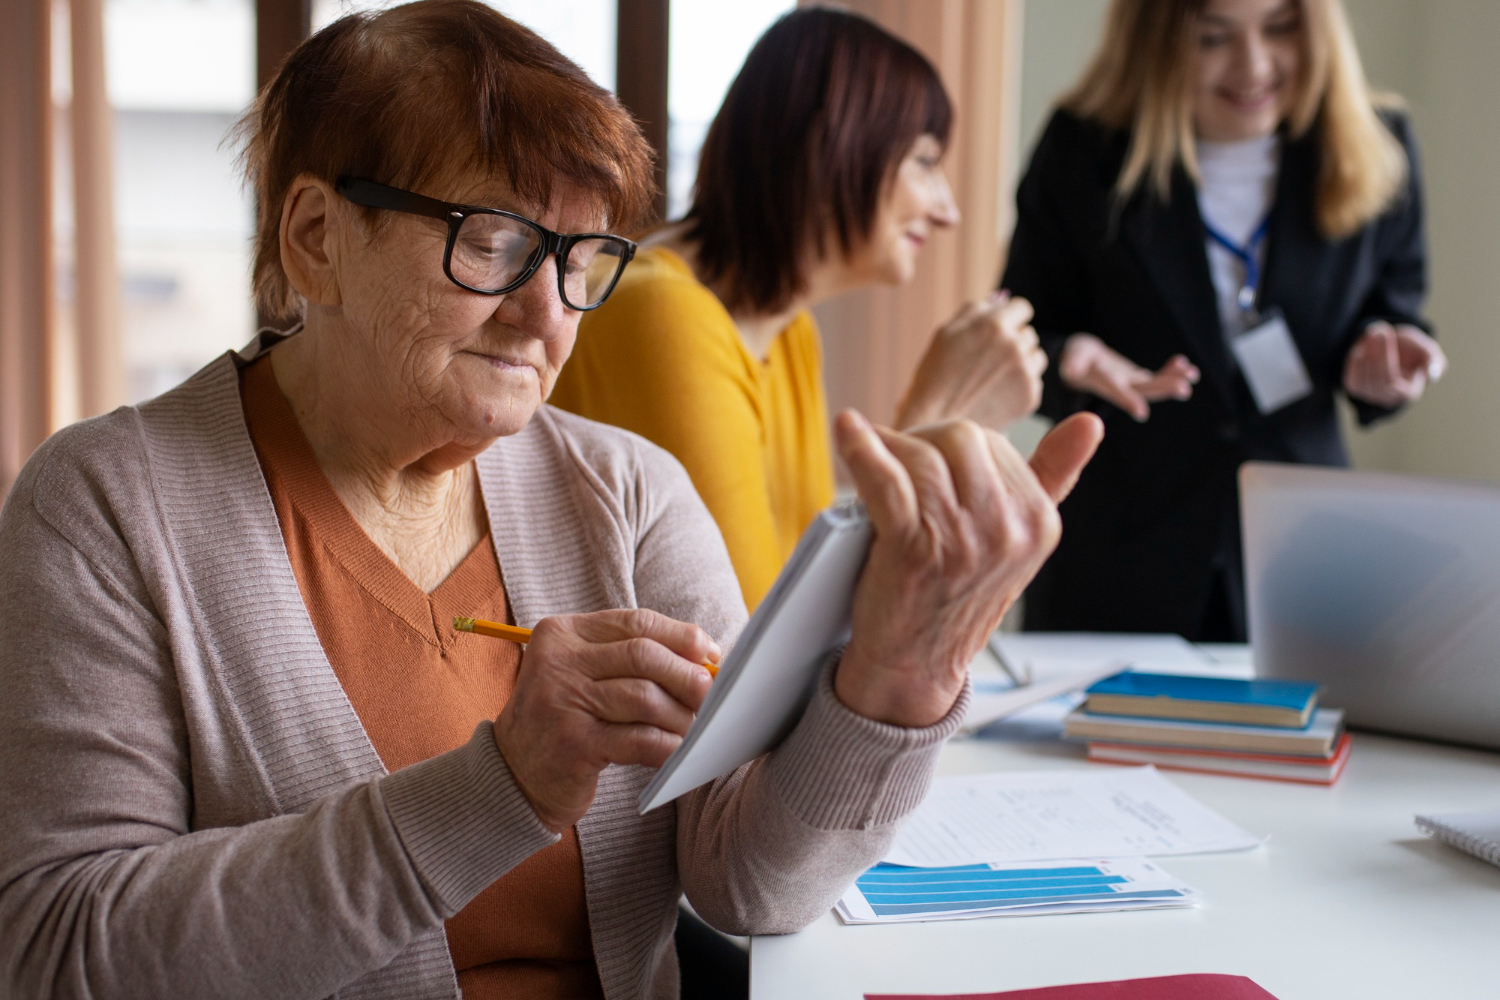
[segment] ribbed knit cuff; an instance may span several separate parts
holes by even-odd
[[[798,726],[767,760],[770,778],[791,812],[816,829],[868,829],[893,823],[915,808],[927,793],[942,744],[960,728],[972,695],[968,681],[950,711],[934,725],[922,728],[907,728],[871,720],[848,709],[835,695],[833,680],[840,652],[829,660],[815,694]]]
[[[491,723],[482,722],[465,746],[387,775],[380,781],[380,792],[389,815],[435,907],[445,919],[460,910],[481,891],[537,851],[561,840],[541,823],[494,742]]]

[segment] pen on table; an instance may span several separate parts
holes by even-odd
[[[455,617],[453,621],[454,630],[509,640],[521,644],[528,643],[532,635],[531,629],[480,619],[464,617]],[[701,664],[710,672],[711,676],[717,677],[719,668],[716,664],[706,663]]]

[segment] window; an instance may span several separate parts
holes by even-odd
[[[699,153],[708,129],[728,89],[753,44],[776,19],[796,6],[789,0],[736,0],[732,4],[716,0],[673,0],[670,11],[668,94],[669,111],[668,168],[667,174],[668,218],[678,218],[687,211],[696,174]]]
[[[108,0],[105,12],[108,95],[114,110],[116,223],[122,283],[122,328],[128,399],[133,403],[164,391],[225,350],[243,345],[253,333],[254,315],[248,290],[249,244],[253,224],[250,198],[242,187],[226,133],[254,95],[254,0]]]

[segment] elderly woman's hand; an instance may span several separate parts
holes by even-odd
[[[966,304],[956,316],[934,333],[898,411],[897,426],[904,429],[956,418],[968,418],[983,426],[1001,430],[1035,411],[1041,401],[1041,377],[1049,362],[1030,323],[1034,311],[1027,300],[996,292],[982,301]]]
[[[1062,530],[1056,505],[1067,495],[1103,437],[1103,423],[1093,414],[1077,414],[1057,426],[1039,445],[1029,465],[1002,436],[967,421],[956,421],[905,434],[874,427],[856,412],[845,411],[835,423],[838,447],[854,478],[875,527],[875,543],[856,590],[852,637],[838,668],[834,690],[847,708],[878,721],[909,727],[933,725],[947,713],[963,688],[970,661],[1054,548]]]
[[[495,742],[543,825],[559,833],[579,821],[593,800],[600,772],[609,764],[661,766],[682,741],[713,680],[703,661],[718,662],[722,651],[702,629],[647,610],[615,610],[543,619],[537,625],[523,658],[514,692],[494,725]]]

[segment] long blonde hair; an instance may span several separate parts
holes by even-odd
[[[1099,49],[1078,83],[1060,102],[1063,108],[1111,127],[1130,130],[1130,145],[1115,188],[1118,196],[1126,199],[1148,180],[1163,202],[1168,198],[1173,167],[1180,161],[1194,181],[1200,180],[1194,145],[1192,57],[1196,43],[1195,21],[1207,0],[1113,0]],[[1341,0],[1300,0],[1302,67],[1286,122],[1290,136],[1298,139],[1317,123],[1321,163],[1315,202],[1316,225],[1325,238],[1336,239],[1352,234],[1387,209],[1404,187],[1409,167],[1403,147],[1376,115],[1376,108],[1399,106],[1399,98],[1370,91]]]

